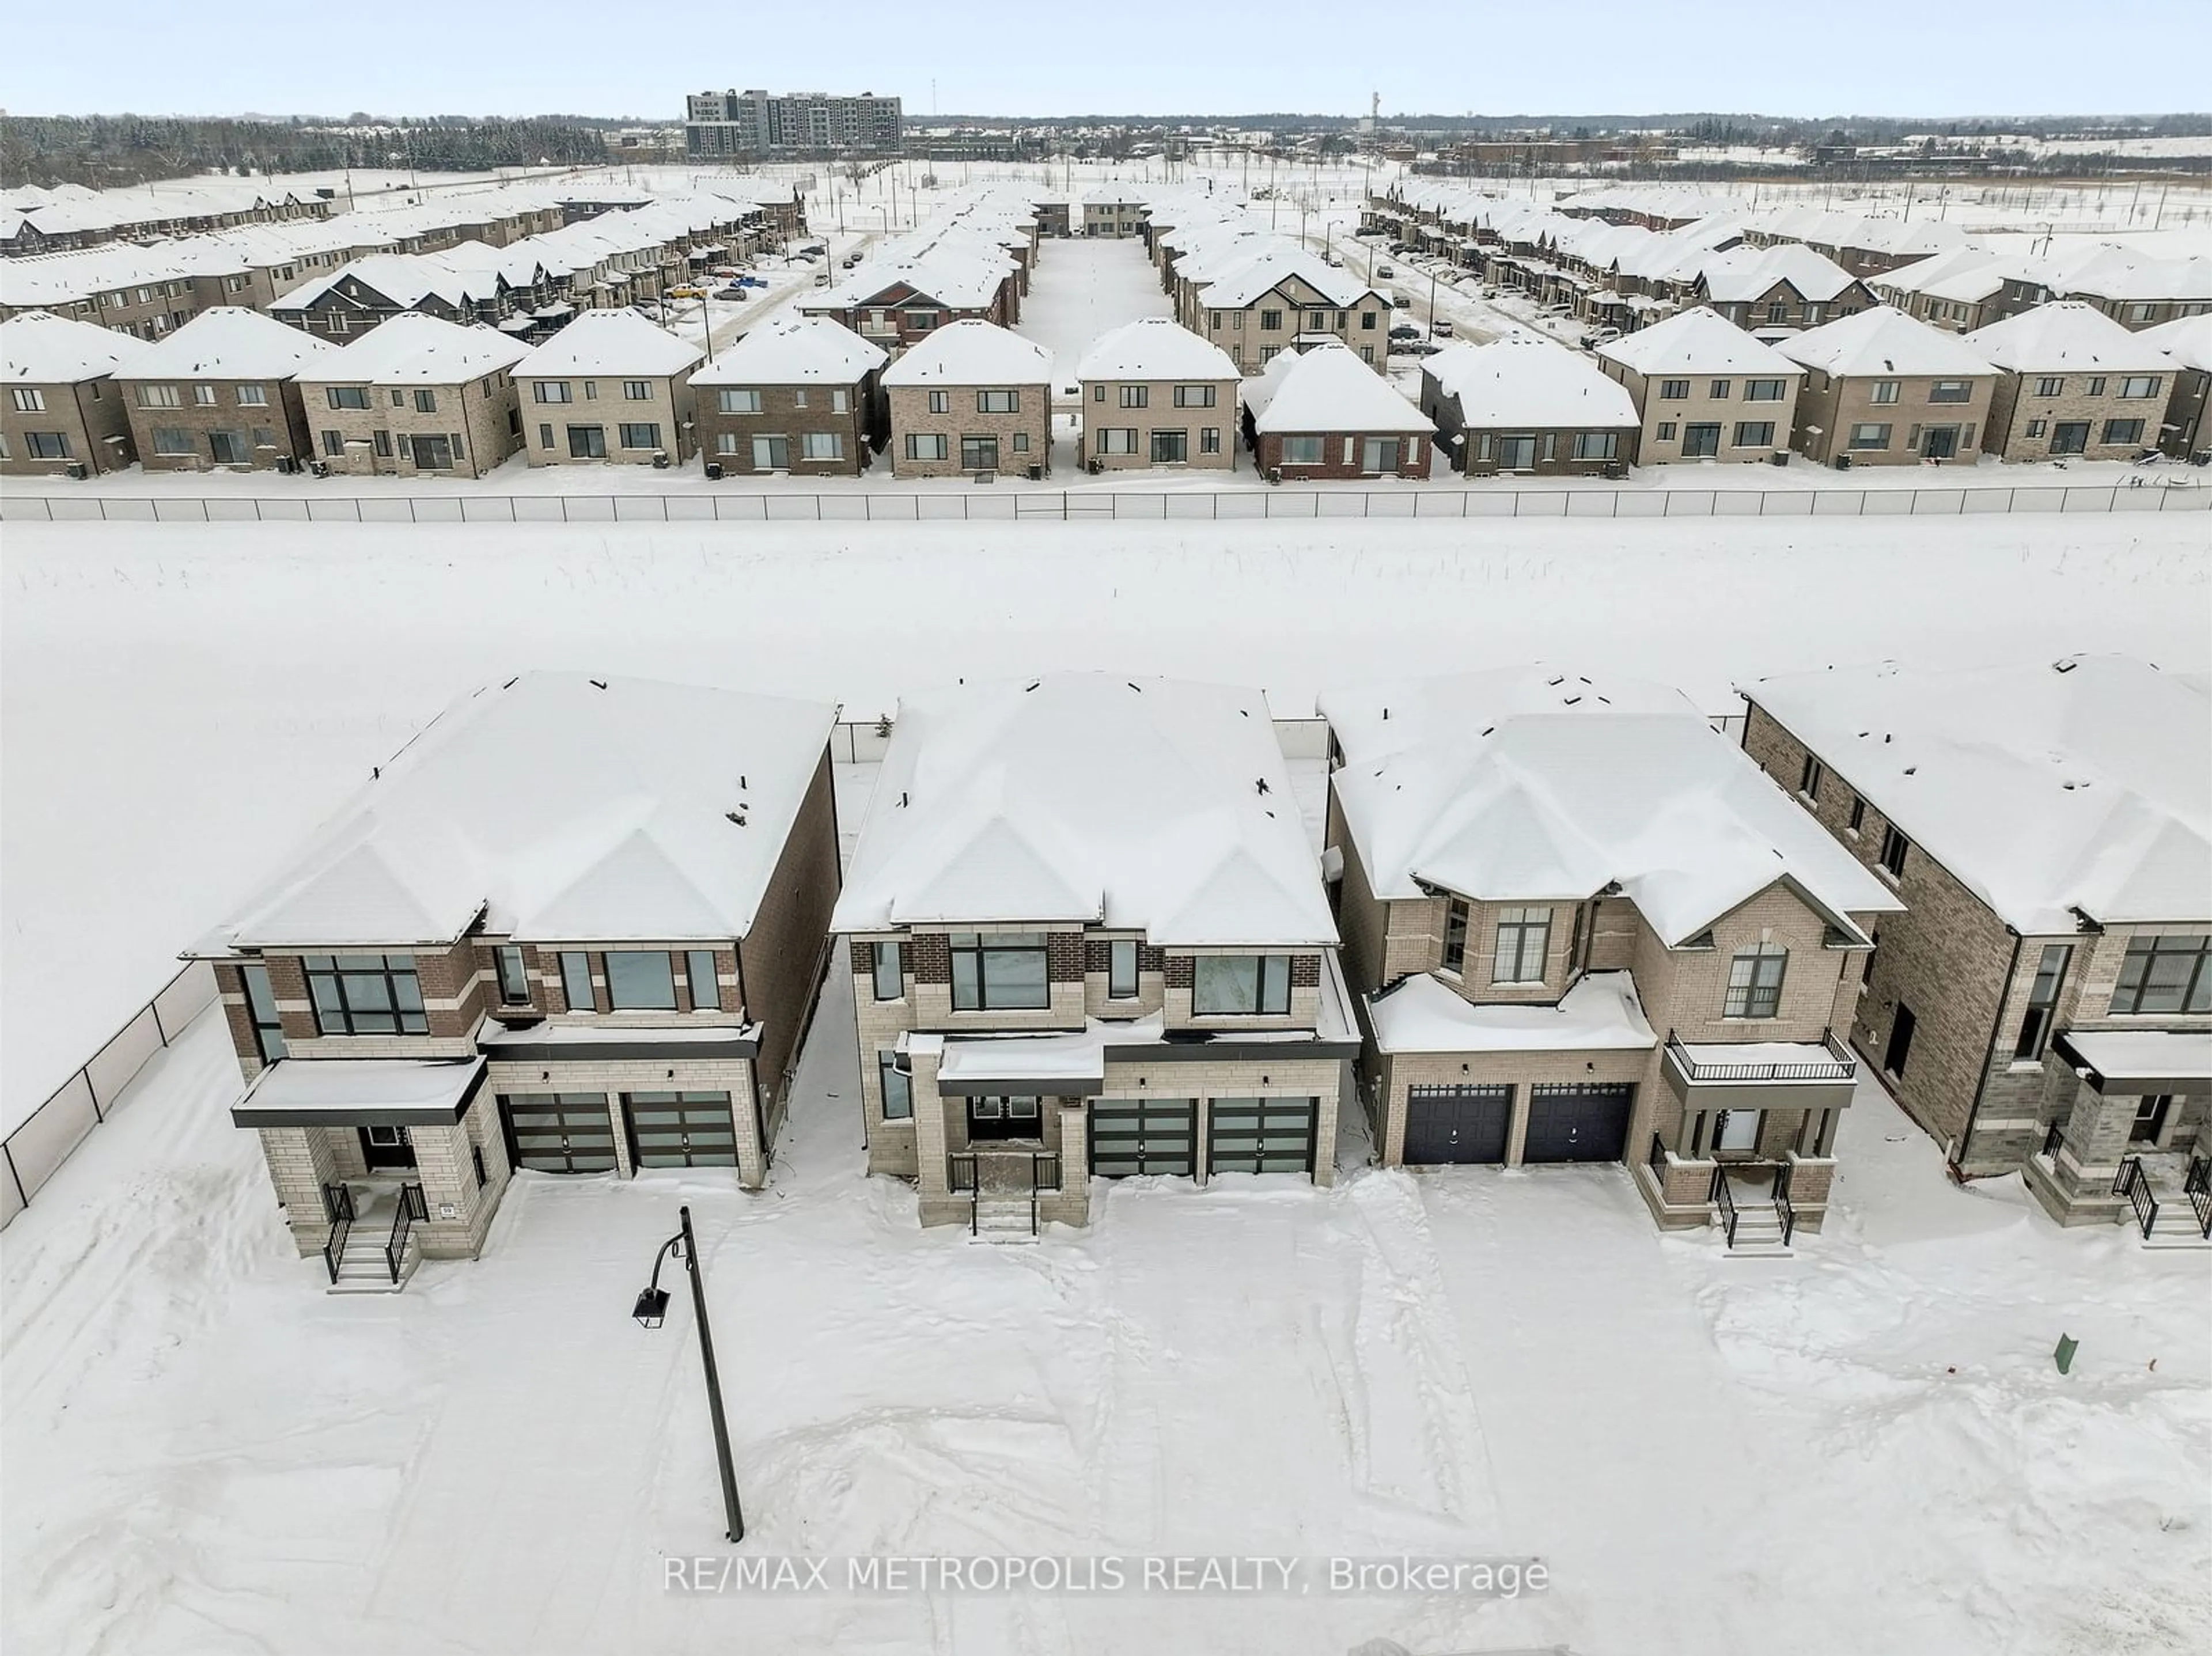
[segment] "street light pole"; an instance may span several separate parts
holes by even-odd
[[[651,1330],[662,1325],[670,1295],[658,1286],[661,1265],[672,1253],[684,1260],[690,1283],[726,1516],[726,1535],[731,1544],[742,1543],[745,1532],[736,1483],[708,1319],[702,1271],[688,1204],[680,1208],[680,1231],[663,1244],[654,1261],[650,1285],[639,1295],[633,1314],[641,1325]]]

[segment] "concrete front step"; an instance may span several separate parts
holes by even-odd
[[[976,1207],[971,1240],[977,1242],[997,1244],[1032,1244],[1036,1240],[1030,1201],[1025,1198],[1018,1203],[981,1201]]]
[[[1733,1258],[1790,1258],[1795,1250],[1784,1241],[1780,1215],[1771,1209],[1761,1207],[1739,1210],[1734,1243],[1725,1243],[1726,1229],[1718,1210],[1713,1210],[1713,1228],[1722,1232],[1727,1253]]]
[[[2198,1230],[2193,1218],[2184,1210],[2184,1222],[2169,1226],[2168,1216],[2162,1212],[2154,1224],[2151,1235],[2142,1240],[2141,1246],[2147,1250],[2184,1250],[2212,1252],[2212,1239],[2208,1239]]]
[[[402,1253],[398,1281],[393,1281],[385,1253],[386,1237],[367,1241],[356,1235],[349,1238],[340,1256],[337,1277],[325,1289],[331,1294],[396,1293],[404,1288],[420,1265],[422,1256],[419,1238],[410,1234]]]

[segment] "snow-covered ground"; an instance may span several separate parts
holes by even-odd
[[[251,1136],[227,1124],[237,1074],[220,1023],[203,1018],[9,1230],[0,1277],[0,1440],[8,1474],[0,1644],[38,1653],[682,1651],[1318,1656],[1387,1636],[1416,1653],[1550,1648],[1656,1656],[2109,1656],[2194,1652],[2212,1604],[2212,1312],[2206,1254],[2144,1252],[2123,1230],[2060,1233],[2012,1182],[1953,1190],[1930,1144],[1871,1086],[1845,1117],[1832,1228],[1784,1262],[1729,1259],[1709,1234],[1656,1234],[1622,1168],[1372,1172],[1349,1137],[1334,1191],[1285,1180],[1125,1182],[1094,1198],[1094,1226],[1013,1249],[918,1229],[908,1190],[864,1174],[848,999],[831,998],[810,1044],[772,1184],[748,1197],[711,1174],[517,1181],[478,1262],[430,1262],[397,1298],[331,1297],[288,1244]],[[688,1305],[647,1335],[629,1308],[679,1202],[690,1204],[702,1241],[752,1556],[1268,1555],[1302,1560],[1318,1583],[1329,1557],[1540,1558],[1552,1586],[1510,1602],[1448,1595],[670,1594],[665,1561],[725,1550]],[[2049,1356],[2062,1331],[2082,1342],[2070,1378]]]
[[[2212,591],[2201,516],[2171,514],[1958,519],[1392,521],[654,525],[9,525],[0,545],[0,731],[7,757],[0,830],[8,916],[0,943],[0,1124],[19,1121],[168,976],[176,950],[447,701],[477,684],[527,667],[609,670],[841,700],[856,719],[890,710],[902,688],[974,672],[1091,666],[1261,683],[1283,716],[1307,715],[1323,682],[1546,657],[1676,681],[1717,712],[1737,679],[1833,660],[2043,659],[2078,649],[2134,649],[2171,666],[2212,666]]]

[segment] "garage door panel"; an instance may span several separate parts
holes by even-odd
[[[1513,1091],[1510,1085],[1410,1087],[1401,1160],[1411,1165],[1492,1164],[1504,1162],[1510,1131]]]
[[[1209,1106],[1208,1167],[1212,1173],[1310,1173],[1314,1163],[1317,1101],[1311,1099],[1216,1099]]]
[[[727,1092],[689,1091],[678,1093],[632,1094],[624,1098],[635,1165],[640,1168],[715,1167],[734,1167],[738,1162],[731,1098]]]
[[[1635,1090],[1632,1083],[1569,1083],[1532,1086],[1523,1160],[1529,1162],[1606,1162],[1620,1160],[1625,1151]]]
[[[520,1168],[558,1174],[601,1173],[617,1168],[615,1134],[605,1094],[563,1093],[506,1095],[498,1101],[507,1127],[512,1163]]]
[[[1189,1176],[1195,1171],[1195,1100],[1097,1101],[1091,1106],[1092,1172],[1106,1177],[1150,1175]]]

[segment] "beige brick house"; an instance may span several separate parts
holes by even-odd
[[[1328,340],[1273,361],[1266,373],[1246,381],[1241,389],[1246,440],[1263,475],[1273,482],[1387,477],[1423,478],[1429,476],[1436,422],[1339,342]]]
[[[1917,464],[1923,460],[1969,464],[1979,458],[1997,374],[1994,367],[1959,337],[1881,306],[1777,342],[1776,349],[1806,371],[1796,403],[1792,446],[1817,462],[1842,465]]]
[[[2156,345],[2166,357],[2171,387],[2160,431],[2160,446],[2171,458],[2185,458],[2212,451],[2212,429],[2204,423],[2209,402],[2212,402],[2212,313],[2181,318],[2142,331],[2141,337]]]
[[[586,312],[522,359],[514,369],[527,458],[532,465],[612,462],[641,464],[681,464],[696,451],[691,373],[703,355],[701,347],[671,334],[627,308]]]
[[[889,359],[884,349],[826,317],[773,319],[755,328],[692,375],[701,452],[710,475],[860,476],[889,438],[889,411],[881,374]]]
[[[976,683],[903,699],[834,922],[856,1010],[864,1125],[871,1172],[914,1181],[923,1221],[1026,1236],[1037,1221],[1089,1222],[1095,1178],[1160,1175],[1210,1182],[1231,1174],[1280,1174],[1331,1183],[1338,1107],[1358,1047],[1322,883],[1263,697],[1253,690],[1105,675],[1055,675],[1029,682]]]
[[[108,329],[42,312],[30,312],[0,321],[0,379],[5,379],[5,401],[0,403],[0,476],[86,475],[121,470],[135,460],[127,402],[113,379],[126,356],[137,351],[137,342]]]
[[[418,312],[402,312],[350,342],[301,381],[302,404],[313,433],[316,462],[345,475],[442,476],[479,478],[511,458],[523,445],[514,369],[530,348],[496,330],[481,325],[463,326]]]
[[[394,1287],[416,1257],[475,1256],[510,1178],[683,1169],[756,1187],[764,1182],[802,1033],[826,965],[826,925],[839,883],[828,743],[836,713],[830,707],[646,681],[529,674],[468,696],[422,732],[190,956],[212,961],[246,1088],[231,1115],[259,1136],[278,1201],[301,1254],[322,1253],[331,1280]]]
[[[1595,349],[1597,368],[1622,385],[1633,401],[1638,416],[1638,461],[1645,465],[1693,461],[1765,463],[1790,446],[1803,368],[1708,307],[1689,309]]]
[[[1232,469],[1237,444],[1237,388],[1243,376],[1225,353],[1167,318],[1145,318],[1100,336],[1077,368],[1083,409],[1079,459],[1090,471],[1185,465],[1205,469]]]
[[[1049,471],[1053,355],[1032,341],[989,323],[969,318],[936,330],[884,371],[883,383],[888,396],[894,473],[898,478]]]
[[[2160,346],[2081,300],[2060,300],[2041,306],[1963,336],[1963,342],[2001,370],[1994,388],[1982,446],[2004,461],[2026,461],[2070,456],[2093,459],[2130,459],[2158,446],[2172,384],[2172,364]]]
[[[304,464],[312,441],[297,377],[327,367],[334,349],[258,312],[226,306],[207,311],[131,355],[118,371],[116,382],[129,406],[133,443],[142,464],[149,470],[264,470]]]
[[[1751,685],[1745,747],[1819,824],[1903,898],[1905,913],[1884,917],[1850,1039],[1962,1177],[2021,1173],[2031,1192],[2063,1224],[2146,1218],[2124,1184],[2161,1206],[2160,1231],[2203,1225],[2186,1188],[2212,1159],[2212,826],[2207,819],[2212,707],[2202,682],[2124,657],[2081,657],[2041,667],[1911,672],[1891,664],[1768,679]]]
[[[1212,271],[1203,285],[1180,283],[1177,314],[1188,328],[1224,350],[1247,375],[1258,374],[1279,355],[1323,337],[1334,337],[1379,374],[1387,369],[1389,304],[1385,298],[1350,273],[1295,246],[1273,244]]]
[[[1582,355],[1543,338],[1516,335],[1483,344],[1456,343],[1423,361],[1420,408],[1437,425],[1437,442],[1455,469],[1470,475],[1618,475],[1636,459],[1640,423],[1631,396]]]
[[[1327,693],[1321,700],[1337,749],[1328,826],[1346,968],[1368,1034],[1362,1078],[1373,1139],[1384,1164],[1626,1162],[1655,1218],[1670,1228],[1734,1222],[1732,1242],[1779,1241],[1825,1219],[1838,1117],[1851,1104],[1857,1066],[1840,1040],[1877,920],[1902,907],[1895,895],[1839,849],[1679,694],[1655,686],[1533,667]]]

